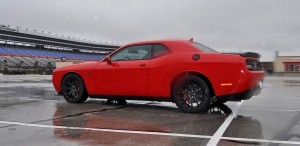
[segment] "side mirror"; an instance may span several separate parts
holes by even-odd
[[[106,64],[111,64],[111,60],[110,56],[106,56],[103,61],[106,62],[108,63]]]

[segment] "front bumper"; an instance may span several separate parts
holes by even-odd
[[[57,72],[53,72],[52,77],[52,83],[58,95],[61,95],[61,86],[62,74],[61,74]]]

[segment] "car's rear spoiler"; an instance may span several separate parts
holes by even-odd
[[[257,53],[253,52],[245,52],[243,53],[222,53],[225,54],[232,54],[239,55],[243,57],[247,57],[259,59],[261,55]]]

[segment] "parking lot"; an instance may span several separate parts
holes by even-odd
[[[127,105],[109,104],[105,100],[97,99],[90,99],[82,104],[71,104],[66,102],[61,96],[57,96],[51,82],[51,76],[8,76],[0,75],[0,145],[111,145],[207,145],[205,144],[218,145],[300,145],[300,78],[286,77],[268,77],[265,79],[263,92],[249,100],[241,102],[228,102],[223,105],[213,105],[208,113],[200,114],[192,114],[180,112],[173,103],[145,101],[128,101]]]

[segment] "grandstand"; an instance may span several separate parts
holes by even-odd
[[[88,41],[82,41],[74,39],[61,37],[54,36],[49,34],[37,33],[35,29],[34,32],[28,31],[28,29],[22,30],[18,27],[15,29],[10,28],[9,25],[0,25],[0,72],[7,74],[24,74],[28,73],[43,74],[51,74],[55,68],[56,62],[74,61],[78,62],[91,61],[95,61],[100,60],[106,55],[110,53],[119,47],[118,45],[114,45],[105,43],[99,43]]]

